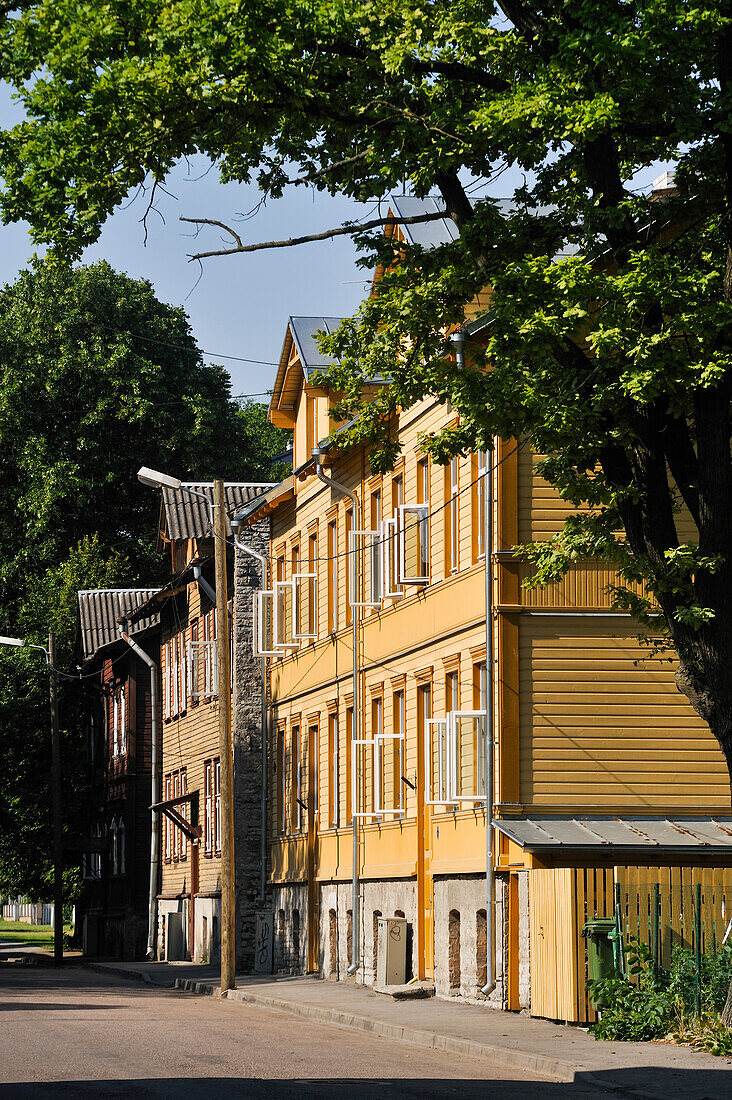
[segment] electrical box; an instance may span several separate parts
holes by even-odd
[[[378,938],[377,953],[377,986],[404,986],[406,979],[407,919],[402,917],[379,917],[377,921]]]

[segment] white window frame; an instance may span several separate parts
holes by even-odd
[[[447,716],[448,744],[449,755],[448,772],[448,791],[451,795],[450,803],[484,803],[486,798],[485,790],[481,793],[479,789],[480,779],[480,765],[481,759],[485,768],[485,747],[482,753],[480,749],[481,733],[479,736],[475,760],[475,774],[476,788],[474,792],[458,794],[459,776],[458,770],[460,763],[458,755],[458,731],[460,719],[473,719],[482,724],[482,744],[487,748],[486,714],[484,710],[457,710],[450,712]],[[485,771],[483,771],[483,783],[485,779]]]
[[[459,461],[457,456],[452,456],[449,466],[450,488],[450,514],[448,518],[450,525],[450,549],[451,553],[448,572],[452,575],[459,571],[459,540],[460,536],[459,509],[460,504],[459,485]]]
[[[213,760],[209,759],[204,762],[204,853],[208,856],[212,855],[214,850],[213,825]]]
[[[254,657],[281,656],[283,650],[274,645],[274,589],[260,590],[253,593],[253,653]],[[272,629],[271,643],[269,648],[262,642],[266,635],[265,624],[265,616],[266,604],[269,600],[271,605],[269,612]]]
[[[300,647],[294,636],[295,624],[294,618],[295,596],[295,586],[294,581],[279,580],[274,582],[273,593],[273,645],[278,653],[291,649]],[[285,609],[284,616],[280,608],[280,596],[286,601],[288,588],[290,592],[290,607],[288,616],[285,603]],[[281,629],[284,640],[280,642],[279,640]]]
[[[208,670],[211,665],[210,651],[214,645],[213,641],[205,640],[192,640],[187,643],[188,696],[191,700],[209,697],[212,693],[208,688]],[[201,681],[203,681],[203,687],[201,690]]]
[[[399,699],[399,732],[392,735],[394,740],[400,742],[398,795],[399,806],[394,809],[401,816],[405,816],[405,797],[404,786],[402,778],[405,770],[406,746],[405,740],[406,712],[405,689],[393,692],[392,701]]]
[[[349,535],[349,553],[351,557],[352,579],[350,596],[352,608],[379,608],[383,597],[381,534],[380,530],[350,530]],[[357,591],[359,571],[354,567],[357,560],[356,555],[363,554],[364,566],[364,600],[360,599],[361,593]],[[367,574],[369,578],[371,599],[366,599],[365,585]],[[363,542],[359,543],[360,538]]]
[[[422,585],[429,584],[429,568],[430,560],[429,537],[429,505],[425,503],[418,504],[404,504],[399,506],[398,543],[399,548],[398,565],[398,580],[399,584]],[[406,574],[406,532],[408,524],[416,526],[420,547],[424,539],[424,561],[426,568],[426,572],[423,576],[411,577]],[[419,517],[410,521],[409,516]]]
[[[299,631],[300,621],[300,609],[302,584],[307,584],[311,586],[310,599],[317,612],[317,574],[309,572],[298,572],[292,577],[293,593],[293,638],[297,641],[308,641],[317,639],[317,625],[311,633],[306,622],[304,631]],[[313,615],[313,623],[317,624],[317,615]]]
[[[398,512],[390,519],[384,520],[381,526],[382,566],[383,589],[382,593],[383,599],[401,599],[405,592],[398,586],[399,564],[399,523]]]
[[[452,805],[454,801],[450,797],[450,756],[448,726],[448,718],[431,718],[425,720],[425,805],[447,807]],[[437,743],[437,776],[438,790],[434,793],[432,788],[433,768],[433,751],[434,737],[433,730],[438,730],[438,735],[442,735]],[[444,773],[444,790],[439,789],[442,783]]]
[[[213,779],[214,819],[213,854],[220,853],[221,849],[221,763],[220,758],[214,758],[213,763]]]

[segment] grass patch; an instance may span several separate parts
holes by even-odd
[[[30,925],[26,923],[0,920],[0,941],[29,944],[49,950],[53,950],[53,927],[49,925]],[[70,934],[73,929],[71,925],[65,925],[64,930],[65,934]]]

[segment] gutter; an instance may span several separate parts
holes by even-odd
[[[158,665],[128,634],[125,628],[127,624],[124,620],[118,623],[118,629],[121,637],[143,662],[148,666],[150,675],[151,715],[151,807],[160,802],[158,702]],[[157,926],[157,907],[158,873],[160,846],[160,821],[158,811],[152,809],[151,814],[151,833],[148,920],[148,938],[146,955],[147,959],[155,959],[155,945]]]
[[[215,608],[216,602],[216,595],[215,591],[208,581],[203,577],[200,564],[194,563],[192,567],[194,579],[198,585],[202,592],[206,594]]]

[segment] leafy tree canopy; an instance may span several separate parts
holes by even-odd
[[[0,630],[45,645],[49,629],[57,633],[58,667],[68,667],[74,635],[77,588],[153,584],[165,578],[165,563],[156,550],[159,495],[141,490],[135,471],[144,464],[190,479],[271,480],[266,457],[282,449],[283,435],[267,423],[265,406],[236,404],[230,397],[230,379],[221,367],[204,364],[183,311],[157,301],[150,285],[115,272],[105,263],[74,269],[60,261],[39,262],[0,292]],[[49,761],[47,677],[38,651],[1,649],[0,654],[0,888],[30,888],[46,872],[49,843],[47,782]],[[74,719],[78,700],[67,686],[62,695],[67,821],[74,823],[81,789],[83,753]]]

